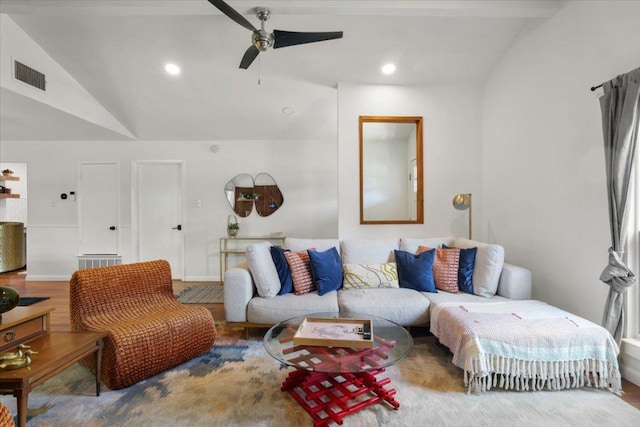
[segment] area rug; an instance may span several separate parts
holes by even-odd
[[[224,303],[224,288],[220,285],[201,285],[199,286],[193,286],[183,290],[177,296],[178,301],[185,304],[207,304]]]
[[[18,306],[29,306],[36,303],[46,300],[50,299],[50,297],[20,297],[19,301]]]
[[[85,426],[89,427],[123,426],[149,427],[216,426],[264,427],[271,426],[311,426],[311,418],[289,394],[280,391],[280,385],[291,369],[282,366],[266,353],[259,338],[246,340],[224,337],[218,339],[212,349],[205,355],[123,390],[113,391],[103,389],[102,395],[96,398],[93,376],[87,369],[77,364],[34,389],[29,397],[28,427],[44,426],[65,427]],[[396,400],[401,403],[398,411],[384,404],[378,404],[345,418],[344,426],[515,426],[640,426],[640,412],[610,392],[596,389],[526,392],[496,390],[479,394],[467,394],[463,384],[462,371],[451,363],[451,354],[431,336],[417,338],[412,353],[404,360],[388,369],[381,377],[388,375],[397,391]],[[1,396],[0,401],[16,413],[15,397]]]

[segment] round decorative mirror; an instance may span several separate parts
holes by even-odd
[[[249,216],[255,203],[256,212],[261,216],[265,217],[270,215],[280,208],[284,201],[283,196],[276,182],[272,176],[266,173],[261,173],[256,176],[254,181],[251,175],[244,173],[236,176],[225,185],[224,191],[230,206],[236,215],[241,217],[245,217]]]
[[[254,200],[256,211],[259,215],[265,217],[270,215],[280,208],[283,203],[283,196],[273,177],[266,173],[259,173],[254,180]]]
[[[226,197],[233,211],[240,217],[248,217],[253,208],[254,187],[251,175],[244,173],[236,176],[226,184],[224,189]]]

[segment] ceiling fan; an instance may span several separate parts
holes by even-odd
[[[342,38],[344,32],[297,32],[274,30],[273,33],[268,33],[264,28],[264,23],[270,18],[270,10],[265,8],[256,8],[256,14],[261,23],[260,31],[238,12],[232,8],[222,0],[209,0],[210,3],[234,21],[244,27],[252,31],[252,44],[245,52],[241,61],[239,68],[246,69],[251,65],[261,51],[265,51],[272,46],[274,49],[296,45]]]

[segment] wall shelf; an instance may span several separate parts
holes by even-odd
[[[0,182],[5,181],[20,181],[20,179],[18,176],[6,175],[1,175],[0,173]],[[4,193],[0,193],[0,199],[16,198],[20,198],[20,195],[18,194]]]

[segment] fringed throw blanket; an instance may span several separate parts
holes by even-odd
[[[621,380],[617,358],[619,349],[610,333],[600,326],[540,301],[529,300],[491,303],[445,303],[432,306],[431,317],[431,332],[452,351],[454,364],[464,370],[464,381],[469,391],[486,391],[494,387],[519,390],[565,389],[586,386],[608,389],[617,394],[621,394]]]

